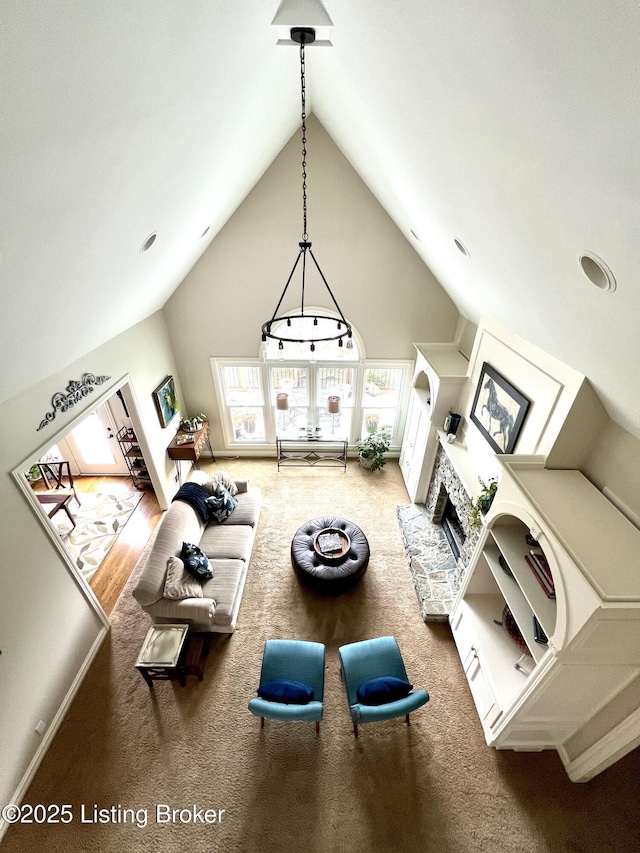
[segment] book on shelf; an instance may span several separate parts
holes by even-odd
[[[542,571],[552,585],[553,585],[553,577],[547,560],[544,554],[541,551],[531,550],[529,553],[541,572]]]
[[[536,563],[530,555],[525,555],[525,559],[539,583],[548,598],[555,599],[555,591],[552,581],[551,583],[542,571],[541,571]]]
[[[176,441],[176,445],[179,446],[187,444],[195,444],[195,436],[192,434],[185,434],[177,436]]]

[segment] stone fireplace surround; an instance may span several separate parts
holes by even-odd
[[[470,524],[469,496],[444,449],[441,445],[437,451],[431,478],[424,505],[414,504],[397,508],[403,537],[410,564],[422,617],[426,621],[447,621],[451,609],[478,540],[478,533]],[[434,522],[434,516],[441,508],[445,492],[455,509],[466,537],[456,561],[440,524]]]

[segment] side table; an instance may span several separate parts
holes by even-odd
[[[209,421],[205,421],[200,429],[192,433],[188,433],[182,430],[178,431],[170,443],[167,450],[169,458],[174,461],[180,485],[182,484],[180,461],[191,461],[197,469],[199,466],[199,459],[203,450],[208,447],[213,462],[216,461],[212,449],[210,441],[210,430]],[[190,439],[193,438],[187,443],[186,439]]]
[[[188,624],[158,624],[150,627],[143,643],[135,665],[149,686],[153,688],[153,680],[178,680],[182,687],[186,686],[186,676],[195,675],[199,681],[203,681],[203,662],[209,652],[210,635],[202,633],[190,633]]]

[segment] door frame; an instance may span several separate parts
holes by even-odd
[[[91,410],[105,402],[119,390],[121,390],[142,450],[146,457],[152,485],[158,499],[162,492],[157,489],[158,475],[142,429],[138,404],[132,387],[130,375],[126,374],[87,407],[43,444],[30,453],[23,462],[14,468],[11,472],[18,486],[25,496],[37,519],[42,525],[80,590],[104,625],[109,628],[110,624],[108,617],[86,579],[81,574],[63,543],[53,522],[41,509],[35,493],[27,481],[24,473],[30,466],[34,457],[39,457],[50,447],[55,444],[84,419]]]

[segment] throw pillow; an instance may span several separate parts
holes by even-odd
[[[223,523],[232,513],[238,504],[237,498],[233,497],[225,487],[219,486],[214,495],[208,498],[206,502],[208,507],[209,520],[219,523]]]
[[[180,600],[188,598],[203,598],[202,587],[198,580],[187,572],[184,562],[179,557],[171,556],[168,560],[166,577],[164,591],[164,597],[173,600]]]
[[[270,701],[286,704],[308,704],[314,697],[314,691],[308,686],[300,682],[292,681],[284,679],[273,679],[259,686],[257,693],[260,698]]]
[[[384,676],[367,681],[357,689],[356,694],[359,702],[365,705],[382,705],[406,697],[413,688],[413,685],[401,679],[389,676]]]
[[[181,554],[181,558],[184,562],[185,568],[195,577],[200,581],[204,581],[212,579],[214,575],[209,563],[208,559],[198,546],[188,543],[183,543]]]
[[[214,495],[219,486],[224,486],[233,497],[237,494],[238,490],[236,483],[225,469],[221,469],[212,475],[205,484],[205,485],[210,495]]]

